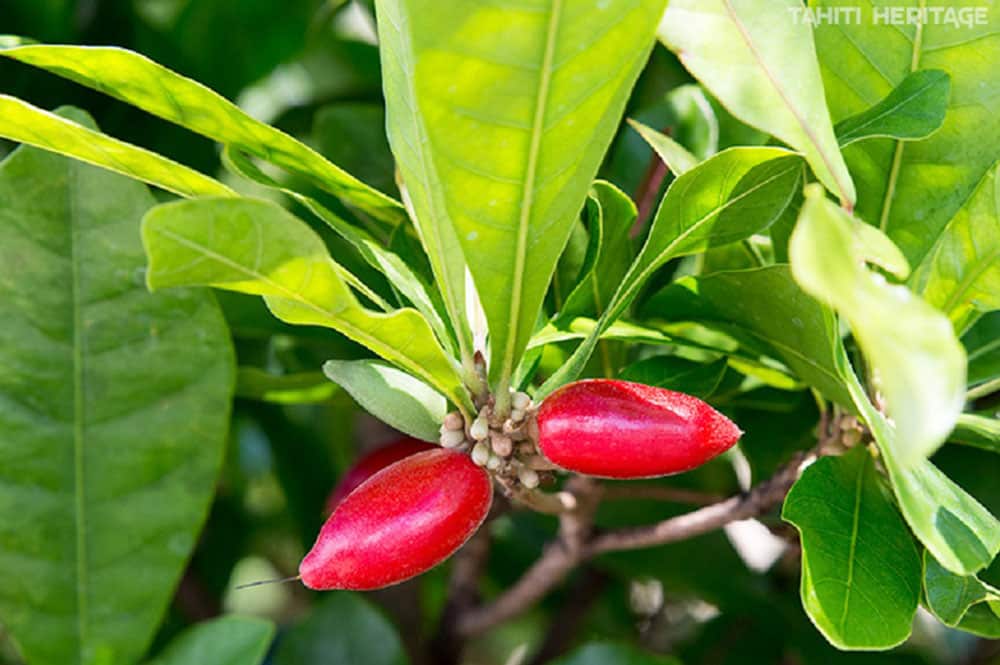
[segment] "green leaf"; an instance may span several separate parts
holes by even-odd
[[[145,653],[195,543],[213,495],[225,445],[233,386],[234,360],[228,333],[217,305],[207,292],[183,290],[150,296],[140,280],[144,263],[138,221],[155,199],[141,183],[34,148],[21,147],[0,165],[0,366],[0,567],[0,618],[31,665],[79,665],[101,662],[132,663]],[[73,121],[91,124],[81,112],[71,112]]]
[[[976,386],[995,379],[1000,378],[1000,312],[993,312],[985,315],[962,337],[962,342],[967,350],[968,358],[968,386]]]
[[[264,660],[274,635],[274,626],[270,621],[242,616],[225,616],[198,624],[188,629],[170,643],[163,652],[147,665],[259,665]]]
[[[993,74],[1000,66],[1000,36],[995,30],[1000,21],[1000,4],[983,4],[987,20],[971,25],[945,21],[908,22],[904,24],[875,20],[875,2],[849,3],[844,0],[816,0],[809,5],[818,11],[843,5],[861,10],[856,20],[819,23],[815,28],[816,45],[831,113],[835,121],[864,111],[886,97],[914,71],[932,69],[945,71],[952,80],[948,111],[940,130],[922,141],[874,140],[857,143],[844,150],[851,172],[858,176],[858,217],[882,229],[898,245],[912,265],[917,267],[936,242],[938,236],[996,160],[1000,146],[1000,125],[994,120],[1000,112],[1000,82]]]
[[[0,94],[0,137],[27,144],[93,164],[148,183],[184,197],[201,196],[234,196],[234,192],[220,182],[159,155],[117,140],[65,117],[39,109],[21,100]]]
[[[853,204],[856,198],[854,185],[838,146],[824,96],[811,25],[792,19],[791,12],[802,9],[800,0],[672,0],[660,24],[659,37],[673,51],[688,70],[739,119],[774,136],[802,153],[821,182],[842,200]]]
[[[240,398],[252,399],[279,404],[299,404],[320,403],[328,401],[337,390],[336,386],[332,385],[321,372],[304,372],[292,374],[276,375],[256,367],[238,367],[236,394]]]
[[[883,246],[872,243],[878,230],[852,218],[826,198],[820,187],[808,186],[804,205],[790,243],[792,273],[804,290],[839,311],[848,322],[871,367],[895,424],[898,461],[904,465],[914,464],[931,454],[952,430],[965,401],[965,353],[946,317],[902,286],[887,283],[885,278],[865,267],[864,259],[892,254]]]
[[[201,199],[157,205],[143,220],[143,237],[150,263],[147,279],[151,288],[204,285],[263,296],[274,316],[289,323],[333,328],[441,391],[457,405],[469,408],[469,399],[462,386],[454,363],[441,348],[426,320],[416,311],[408,308],[382,314],[362,307],[341,277],[340,267],[331,259],[321,239],[304,223],[274,203],[248,199]]]
[[[577,377],[585,365],[604,330],[623,313],[638,294],[640,288],[653,273],[671,259],[704,251],[709,248],[741,240],[767,228],[780,216],[800,186],[802,171],[799,158],[780,148],[732,148],[716,155],[674,180],[663,199],[643,248],[616,291],[593,334],[582,342],[571,357],[540,389],[540,398]]]
[[[914,140],[927,138],[941,127],[944,121],[950,94],[950,77],[946,72],[939,70],[920,70],[907,75],[886,97],[868,109],[836,123],[835,130],[839,144],[843,147],[855,142],[873,138],[891,138],[901,140]]]
[[[903,445],[897,439],[897,432],[877,409],[870,403],[858,379],[852,374],[848,385],[856,408],[868,425],[877,443],[901,511],[914,534],[939,562],[954,573],[969,576],[989,565],[1000,550],[1000,522],[974,498],[952,481],[928,460],[923,459],[904,465],[899,462],[899,452]]]
[[[798,377],[819,390],[828,398],[844,406],[851,405],[851,398],[845,387],[845,369],[840,356],[841,345],[836,320],[831,311],[806,294],[794,281],[786,264],[748,270],[721,272],[701,277],[686,277],[660,291],[645,304],[642,311],[646,315],[678,321],[696,321],[716,328],[734,337],[750,350],[780,359]]]
[[[378,219],[393,224],[405,218],[404,211],[398,202],[361,182],[287,134],[254,119],[235,105],[203,85],[175,73],[139,54],[115,47],[92,47],[53,45],[28,45],[0,48],[0,55],[44,69],[105,93],[223,144],[233,145],[290,172],[306,178],[353,206]]]
[[[908,529],[893,504],[890,494],[882,487],[871,456],[865,447],[857,447],[841,457],[823,457],[808,467],[786,497],[781,517],[797,527],[801,534],[802,552],[801,596],[803,604],[812,621],[832,645],[842,649],[887,649],[902,643],[909,635],[920,597],[920,559]]]
[[[972,576],[963,576],[952,573],[938,563],[929,553],[925,552],[923,556],[925,596],[927,605],[937,618],[947,625],[993,639],[1000,638],[1000,591]]]
[[[281,642],[274,656],[274,665],[329,665],[334,663],[376,665],[407,665],[408,661],[399,637],[391,623],[359,594],[336,592],[326,596],[307,617],[292,628]]]
[[[708,363],[698,363],[675,356],[654,356],[625,367],[619,375],[622,379],[685,393],[705,399],[711,395],[719,385],[726,370],[727,364],[725,358]]]
[[[988,172],[961,208],[942,230],[936,243],[915,272],[913,284],[926,300],[946,313],[960,332],[980,313],[1000,309],[1000,181],[997,177],[998,166],[994,165]]]
[[[649,653],[639,650],[631,645],[600,642],[592,642],[579,647],[566,656],[553,661],[549,661],[549,665],[680,665],[678,661],[672,657]]]
[[[447,412],[447,402],[438,392],[406,373],[379,362],[366,360],[350,361],[331,360],[324,364],[323,371],[329,379],[342,387],[368,412],[383,422],[402,432],[426,441],[437,442],[440,437],[439,429]]]
[[[1000,419],[993,417],[987,417],[964,413],[958,417],[955,429],[949,437],[949,441],[979,448],[992,452],[1000,453]]]
[[[440,284],[455,292],[461,275],[448,272],[449,263],[466,261],[490,325],[491,370],[502,412],[507,385],[531,335],[557,261],[587,195],[587,191],[620,120],[628,95],[652,47],[655,27],[665,0],[610,0],[597,6],[586,0],[537,0],[511,5],[459,1],[437,2],[432,12],[415,0],[378,0],[377,4],[390,141]]]
[[[697,166],[699,160],[684,147],[669,137],[633,119],[628,119],[629,125],[644,139],[663,161],[673,174],[679,176]]]

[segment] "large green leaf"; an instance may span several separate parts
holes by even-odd
[[[808,186],[804,205],[790,243],[791,271],[804,290],[838,310],[848,322],[871,367],[879,389],[884,393],[888,410],[895,422],[898,461],[903,465],[913,464],[930,455],[952,430],[965,400],[965,353],[946,317],[902,286],[888,283],[884,277],[868,269],[863,262],[871,259],[885,266],[900,268],[898,253],[876,229],[852,218],[826,198],[819,186]]]
[[[344,388],[364,409],[383,422],[411,436],[428,441],[437,442],[439,438],[439,428],[447,412],[447,401],[436,391],[410,375],[380,362],[367,360],[351,361],[329,361],[324,364],[323,371],[329,379]]]
[[[994,588],[973,576],[960,576],[949,571],[938,563],[929,553],[924,552],[924,581],[926,602],[929,609],[946,625],[959,628],[989,638],[1000,638],[1000,590]]]
[[[627,308],[639,293],[639,289],[655,271],[671,259],[704,251],[709,248],[741,240],[768,228],[783,212],[800,186],[802,174],[801,159],[781,148],[733,148],[717,154],[674,180],[663,199],[643,248],[619,286],[593,333],[582,342],[571,357],[542,387],[539,394],[543,396],[579,375],[593,351],[600,336]]]
[[[404,211],[398,202],[361,182],[294,138],[251,117],[238,107],[201,84],[177,74],[139,54],[119,48],[52,45],[19,45],[4,48],[0,42],[0,55],[42,68],[103,92],[221,143],[234,145],[277,166],[315,182],[347,203],[385,222],[395,224],[404,218]]]
[[[857,378],[852,373],[848,384],[856,409],[867,423],[877,443],[901,511],[914,534],[934,557],[949,570],[959,575],[972,575],[989,565],[1000,551],[1000,522],[974,498],[952,481],[928,460],[920,459],[905,465],[899,461],[902,444],[898,441],[895,429],[871,403]]]
[[[0,137],[24,143],[72,157],[143,181],[182,196],[234,196],[234,192],[220,182],[159,155],[114,139],[100,132],[6,95],[0,95]]]
[[[919,141],[874,140],[852,145],[844,153],[851,171],[858,176],[858,215],[867,222],[881,228],[897,243],[913,266],[919,265],[944,228],[996,160],[1000,147],[1000,80],[993,74],[1000,66],[1000,4],[978,4],[987,14],[987,22],[973,25],[933,20],[898,23],[875,19],[874,7],[883,5],[872,0],[815,0],[810,4],[817,10],[842,6],[859,13],[856,20],[823,22],[815,27],[816,46],[832,116],[836,122],[865,110],[887,96],[913,71],[938,68],[951,77],[950,104],[942,127],[928,139]],[[925,0],[905,0],[895,4],[909,12],[926,6]]]
[[[277,318],[293,324],[329,327],[370,348],[374,352],[437,388],[457,405],[469,408],[469,399],[462,386],[454,361],[444,353],[426,320],[415,310],[406,308],[387,313],[374,312],[361,306],[342,277],[342,271],[329,255],[321,239],[306,224],[274,203],[249,199],[199,199],[158,205],[143,221],[143,238],[149,258],[148,282],[152,288],[204,285],[263,296]]]
[[[691,73],[739,119],[771,134],[802,153],[821,182],[842,200],[852,205],[856,198],[854,185],[838,146],[824,96],[811,27],[803,21],[794,20],[792,11],[803,8],[798,0],[671,0],[657,33]]]
[[[851,398],[845,387],[845,373],[851,370],[843,365],[839,350],[841,346],[836,320],[831,311],[804,292],[794,281],[787,264],[747,270],[719,272],[701,277],[686,277],[658,292],[643,307],[642,314],[675,321],[696,321],[716,328],[731,335],[751,350],[780,359],[801,379],[821,391],[827,398],[845,406],[850,406]]]
[[[913,282],[916,289],[922,293],[926,300],[948,314],[958,330],[964,330],[978,313],[1000,309],[1000,181],[997,177],[998,166],[993,166],[961,208],[942,230],[936,243],[915,272]]]
[[[822,458],[808,467],[789,493],[784,503],[782,517],[796,526],[801,533],[802,553],[801,595],[804,607],[817,627],[832,644],[843,649],[887,649],[902,643],[909,635],[920,596],[921,563],[910,533],[895,507],[888,491],[883,488],[871,456],[866,448],[858,447],[843,456]]]
[[[409,662],[395,629],[385,617],[360,595],[344,592],[336,592],[327,596],[305,619],[290,629],[277,650],[274,659],[275,665],[328,665],[333,663],[376,665],[405,665]]]
[[[274,627],[271,622],[261,619],[239,616],[225,616],[220,618],[198,624],[188,629],[172,641],[161,654],[147,665],[259,665],[266,655],[274,634]]]
[[[377,4],[390,140],[439,280],[454,290],[460,275],[449,274],[448,263],[459,263],[464,253],[490,325],[491,375],[497,383],[501,410],[507,397],[506,386],[531,335],[558,257],[583,204],[588,188],[621,117],[626,100],[652,46],[655,27],[666,0],[608,0],[597,5],[587,0],[532,0],[515,4],[475,3],[458,0],[435,2],[432,9],[421,0],[378,0]]]
[[[135,181],[34,148],[21,147],[0,165],[0,439],[0,618],[32,665],[62,665],[135,662],[146,651],[205,518],[222,460],[233,388],[234,360],[227,330],[218,307],[208,292],[183,290],[150,296],[142,284],[143,253],[139,238],[139,220],[155,200],[145,187]],[[73,113],[75,122],[89,123],[81,114]]]
[[[675,356],[652,356],[625,367],[619,375],[622,379],[685,393],[706,399],[714,392],[721,382],[727,366],[725,359],[721,359],[708,363],[698,363]]]
[[[883,99],[870,108],[837,123],[835,130],[838,141],[842,147],[858,141],[874,138],[892,138],[900,140],[913,140],[926,138],[939,129],[944,121],[950,93],[950,78],[946,72],[939,70],[920,70],[910,74]]]

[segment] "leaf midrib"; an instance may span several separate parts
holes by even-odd
[[[853,588],[854,563],[857,546],[863,483],[864,474],[867,467],[868,459],[862,459],[856,481],[854,508],[851,535],[848,552],[848,568],[845,583],[845,596],[843,609],[839,624],[842,635],[846,635],[846,624],[849,612],[850,599]]]
[[[552,64],[564,0],[553,0],[546,32],[546,40],[536,96],[531,139],[527,161],[520,210],[513,282],[509,314],[510,329],[504,350],[500,380],[500,393],[506,395],[506,387],[513,370],[514,356],[520,333],[520,314],[527,249],[527,241],[535,190],[536,173],[548,102],[548,95],[552,77]]]

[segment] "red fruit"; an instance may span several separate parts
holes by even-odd
[[[440,448],[407,457],[376,473],[345,498],[325,523],[314,546],[300,564],[299,573],[305,586],[318,590],[335,589],[369,590],[392,585],[425,572],[455,552],[475,531],[486,517],[492,500],[492,484],[486,472],[472,462],[468,455],[457,451]]]
[[[742,435],[741,430],[730,420],[699,399],[685,394],[635,383],[613,380],[585,380],[566,385],[545,398],[538,412],[539,448],[550,461],[563,468],[589,475],[613,478],[636,478],[662,476],[682,472],[697,467],[732,447]]]
[[[365,481],[379,471],[402,459],[417,453],[438,448],[433,444],[409,437],[404,437],[368,453],[360,459],[345,472],[327,500],[325,508],[327,514],[332,513],[342,500]]]

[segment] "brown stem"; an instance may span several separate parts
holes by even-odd
[[[546,631],[545,637],[538,651],[530,661],[530,665],[543,665],[562,655],[571,645],[576,634],[588,611],[599,598],[607,585],[608,576],[590,567],[585,567],[573,584],[560,610]]]
[[[439,623],[437,632],[429,644],[431,662],[437,665],[451,665],[459,663],[464,642],[463,637],[456,632],[455,628],[460,617],[479,602],[479,578],[488,560],[491,543],[488,523],[485,523],[453,558],[451,575],[448,586],[448,598]]]
[[[604,498],[608,500],[619,500],[644,499],[702,506],[721,501],[726,497],[721,495],[686,489],[659,485],[630,483],[609,485],[604,487]]]

